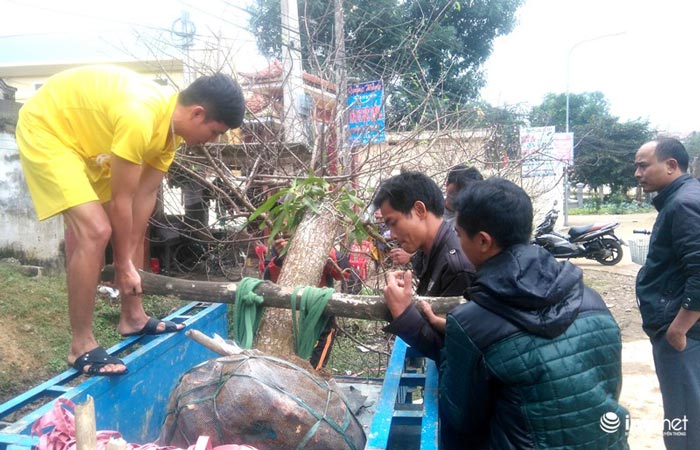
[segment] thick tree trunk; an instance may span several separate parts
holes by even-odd
[[[318,286],[322,276],[323,270],[337,234],[338,223],[333,214],[333,210],[325,205],[321,205],[319,214],[308,212],[293,234],[284,261],[278,284],[282,287],[292,289],[296,286]],[[283,358],[290,359],[294,352],[291,318],[291,312],[287,309],[266,309],[254,344],[255,348],[265,353],[279,356]]]
[[[197,301],[235,304],[235,295],[238,287],[236,283],[230,282],[220,282],[187,280],[157,275],[139,270],[141,276],[143,292],[150,295],[167,295],[176,296],[186,301]],[[336,316],[370,320],[384,321],[389,320],[390,314],[386,306],[383,296],[365,296],[334,293],[326,307],[327,314]],[[263,306],[273,308],[291,309],[290,296],[293,290],[267,281],[258,286],[255,292],[264,297]],[[433,310],[439,314],[446,313],[465,301],[462,297],[414,297],[415,301],[422,300],[430,303]],[[113,280],[113,268],[109,267],[103,271],[103,280]]]

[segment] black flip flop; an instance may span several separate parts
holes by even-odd
[[[113,364],[117,364],[124,365],[123,361],[120,359],[107,353],[101,346],[99,346],[83,354],[75,360],[72,366],[78,372],[85,375],[114,376],[124,375],[128,373],[128,368],[121,372],[105,372],[101,371],[106,365]],[[86,366],[90,366],[89,369],[85,369]]]
[[[147,335],[158,335],[177,332],[182,330],[177,328],[177,324],[175,322],[164,320],[159,320],[149,316],[148,320],[142,329],[136,332],[121,334],[122,337],[142,336]],[[165,325],[164,330],[160,331],[158,330],[158,326],[162,321]]]

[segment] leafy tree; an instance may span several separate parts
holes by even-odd
[[[700,132],[694,131],[684,138],[682,141],[691,159],[695,157],[700,157]]]
[[[479,113],[479,119],[475,121],[475,126],[487,129],[490,131],[484,145],[485,156],[489,165],[499,164],[506,165],[511,161],[518,158],[520,151],[520,147],[519,132],[520,128],[527,125],[527,115],[515,109],[500,107],[496,107],[486,104],[478,106]]]
[[[653,133],[648,122],[639,120],[621,123],[618,118],[610,114],[607,100],[601,92],[590,92],[581,94],[570,94],[569,99],[569,130],[574,132],[574,162],[571,180],[575,182],[582,182],[594,188],[609,184],[612,192],[623,194],[637,183],[634,177],[634,158],[636,151],[642,143],[651,138]],[[555,125],[559,132],[566,130],[566,95],[549,93],[541,104],[533,108],[530,115],[532,126],[542,126]]]
[[[609,105],[602,92],[597,91],[578,94],[569,94],[569,128],[572,132],[576,127],[580,130],[585,130],[602,119],[611,117],[609,111]],[[541,105],[533,107],[529,117],[534,126],[555,126],[558,132],[564,132],[566,128],[566,95],[550,93],[545,96]]]
[[[523,0],[476,0],[468,2],[449,0],[420,0],[409,2],[397,0],[356,0],[345,4],[346,48],[348,75],[362,80],[383,79],[390,95],[387,101],[387,123],[390,128],[409,127],[441,118],[468,100],[475,98],[484,81],[482,65],[490,55],[494,39],[511,31],[515,22],[514,15]],[[305,69],[329,78],[334,55],[334,26],[333,3],[323,0],[300,1],[299,8],[301,43]],[[251,26],[255,33],[259,49],[266,55],[279,58],[281,53],[280,0],[256,0],[252,8]]]
[[[689,173],[695,177],[700,177],[700,132],[694,131],[681,140],[682,141],[690,157]]]
[[[635,153],[641,144],[651,138],[653,133],[649,128],[649,123],[645,121],[632,121],[621,123],[615,117],[603,118],[588,134],[583,136],[578,141],[575,148],[574,172],[572,178],[573,182],[582,182],[593,187],[609,185],[612,192],[624,194],[632,187],[636,186],[637,182],[634,176],[634,163]]]

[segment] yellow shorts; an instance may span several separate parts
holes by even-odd
[[[108,202],[111,198],[109,154],[99,162],[94,159],[87,159],[69,145],[59,139],[39,121],[35,121],[21,112],[16,131],[16,136],[25,178],[34,204],[38,219],[44,220],[75,206],[93,201]]]

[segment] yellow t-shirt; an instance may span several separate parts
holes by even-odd
[[[21,109],[18,127],[18,141],[28,185],[41,219],[40,203],[53,202],[55,198],[47,189],[53,182],[62,187],[74,182],[66,178],[73,176],[70,166],[76,155],[84,162],[84,170],[100,201],[108,201],[111,196],[109,185],[111,175],[108,162],[111,153],[139,165],[146,164],[166,173],[181,139],[175,136],[171,127],[171,118],[176,105],[177,94],[165,92],[162,87],[143,76],[126,69],[114,66],[87,66],[65,71],[51,77]],[[68,200],[61,200],[62,205],[49,207],[51,215],[87,200],[82,194],[67,192]],[[46,174],[47,170],[55,173],[54,179]],[[42,176],[31,176],[31,172],[40,172]]]

